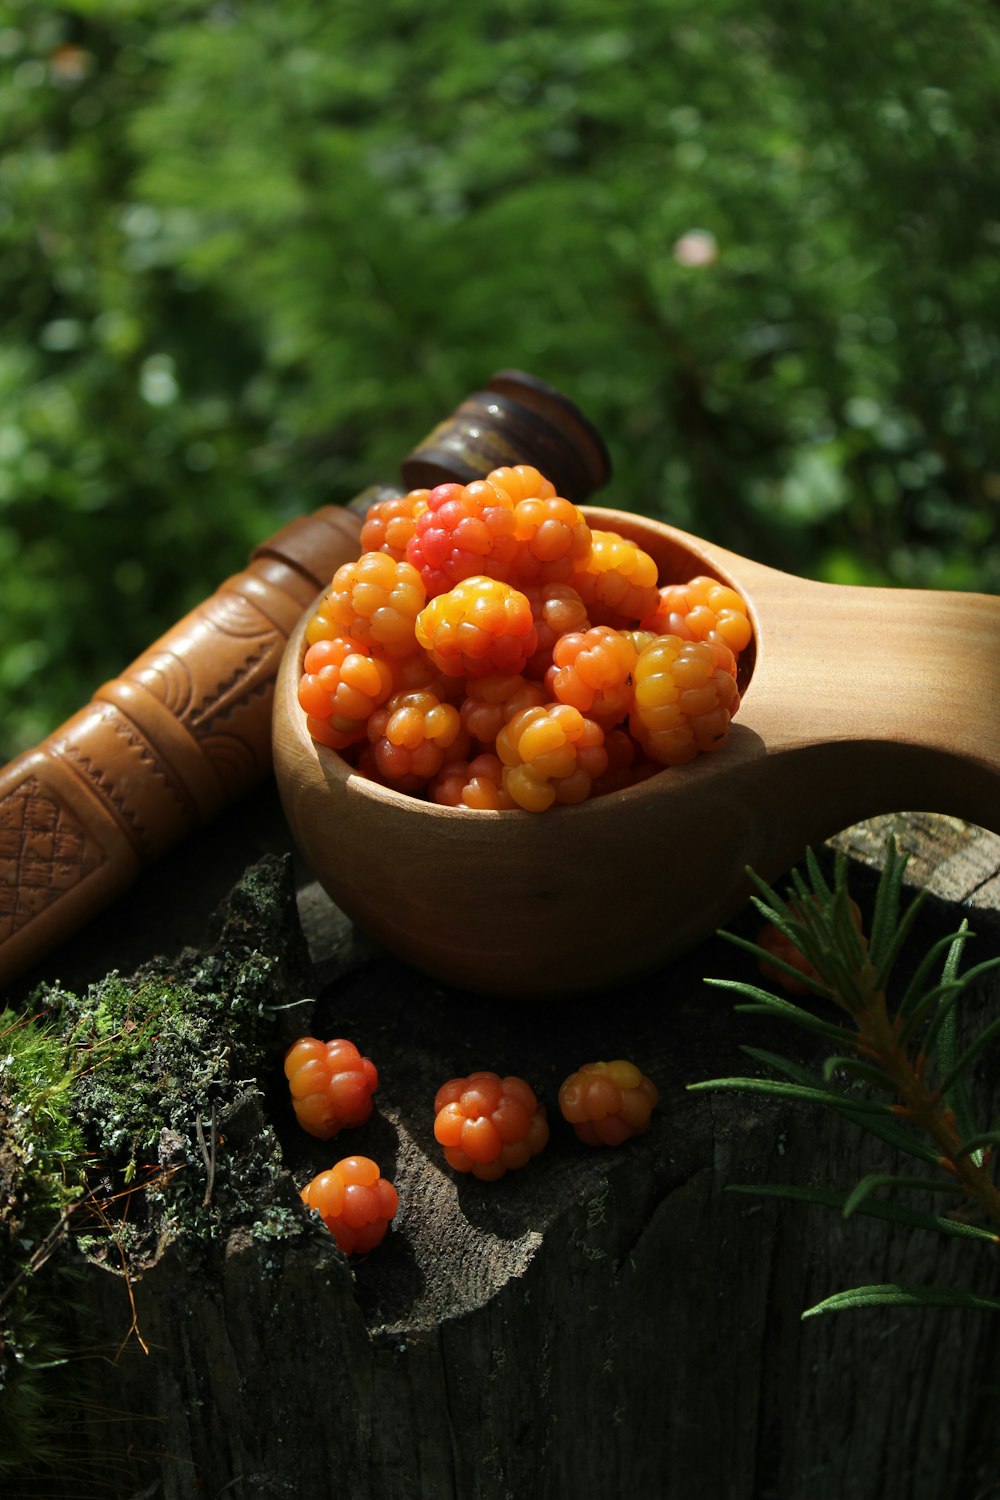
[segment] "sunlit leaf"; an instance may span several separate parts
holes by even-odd
[[[927,1287],[890,1284],[857,1287],[834,1295],[802,1313],[802,1319],[823,1313],[878,1306],[909,1307],[933,1307],[1000,1312],[1000,1300],[983,1297],[958,1289],[931,1286]]]

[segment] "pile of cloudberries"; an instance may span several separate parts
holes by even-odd
[[[375,502],[362,524],[360,558],[339,568],[309,622],[298,696],[312,739],[343,754],[361,773],[389,787],[452,807],[540,811],[618,790],[722,745],[739,704],[736,660],[753,635],[741,595],[710,576],[660,585],[655,561],[631,540],[596,528],[532,466],[500,468],[468,485],[448,483]]]
[[[452,1170],[490,1182],[526,1165],[543,1150],[550,1137],[546,1109],[524,1078],[482,1070],[450,1079],[439,1088],[433,1102],[434,1136]],[[360,1126],[369,1118],[378,1077],[374,1064],[343,1037],[327,1042],[303,1036],[286,1051],[284,1068],[297,1121],[308,1134],[326,1141],[344,1128]],[[560,1112],[582,1142],[591,1146],[616,1146],[648,1130],[659,1096],[655,1085],[630,1061],[587,1063],[565,1080],[558,1093]],[[302,1187],[301,1200],[321,1216],[345,1254],[365,1254],[380,1243],[399,1205],[396,1191],[371,1158],[359,1155],[342,1158]]]

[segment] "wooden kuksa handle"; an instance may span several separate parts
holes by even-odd
[[[248,567],[230,578],[118,676],[100,688],[90,703],[44,741],[0,770],[0,985],[8,984],[121,894],[140,871],[262,780],[271,769],[271,715],[275,678],[287,639],[303,613],[342,563],[359,555],[360,512],[380,493],[376,486],[346,508],[327,506],[286,526],[254,551]],[[526,374],[505,370],[482,392],[473,394],[402,463],[403,479],[412,486],[454,479],[464,483],[504,464],[536,463],[569,498],[582,500],[608,478],[609,464],[601,438],[567,398]]]

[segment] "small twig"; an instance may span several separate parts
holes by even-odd
[[[217,1156],[217,1130],[216,1107],[213,1103],[210,1126],[210,1143],[206,1144],[202,1119],[199,1113],[196,1117],[196,1133],[206,1172],[206,1187],[202,1206],[207,1207],[211,1205],[213,1195]]]
[[[60,1216],[56,1223],[49,1231],[20,1270],[6,1287],[0,1290],[0,1310],[4,1307],[24,1280],[39,1270],[49,1258],[64,1235],[71,1216],[79,1204],[71,1204]]]

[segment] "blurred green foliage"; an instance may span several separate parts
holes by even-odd
[[[909,0],[817,6],[810,0],[495,0],[488,8],[428,0],[318,5],[302,0],[80,0],[60,5],[0,0],[0,306],[0,752],[8,755],[46,733],[244,560],[250,547],[292,515],[395,476],[401,456],[461,399],[504,365],[526,368],[573,396],[606,436],[616,467],[606,502],[652,513],[777,566],[832,580],[995,590],[1000,582],[1000,461],[993,429],[1000,406],[1000,17],[989,0]]]

